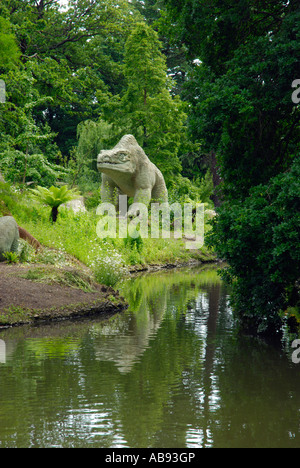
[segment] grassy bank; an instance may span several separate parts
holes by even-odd
[[[0,264],[1,291],[0,304],[0,327],[13,326],[27,324],[36,324],[44,322],[80,318],[103,315],[107,316],[119,312],[127,307],[126,301],[113,288],[101,285],[93,281],[88,272],[73,263],[64,266],[59,266],[35,264]]]
[[[110,238],[102,239],[97,236],[96,228],[100,218],[96,214],[95,207],[84,212],[75,213],[69,209],[60,207],[56,223],[50,221],[50,209],[33,198],[28,190],[23,192],[6,186],[0,193],[0,215],[12,215],[20,226],[28,231],[43,246],[37,251],[22,238],[19,243],[19,252],[7,255],[7,263],[0,263],[1,288],[0,317],[0,326],[9,326],[23,324],[35,324],[42,321],[71,319],[86,316],[118,312],[126,307],[125,302],[113,288],[120,280],[135,271],[146,269],[150,270],[191,263],[196,261],[211,262],[215,260],[215,255],[205,246],[199,250],[187,250],[184,239],[130,239]]]
[[[16,192],[8,203],[9,208],[19,225],[31,233],[46,249],[37,254],[27,248],[27,252],[23,255],[25,261],[33,262],[37,260],[41,263],[51,263],[59,266],[60,262],[64,262],[65,255],[70,255],[89,268],[93,273],[96,280],[100,283],[113,286],[125,274],[132,270],[154,265],[181,264],[196,260],[206,262],[215,260],[214,252],[209,251],[205,245],[199,250],[187,250],[184,239],[141,239],[137,241],[133,239],[107,238],[102,240],[97,236],[96,229],[99,218],[94,209],[84,212],[75,213],[71,210],[61,207],[59,211],[59,215],[56,223],[52,223],[49,218],[50,210],[32,198],[28,191],[22,194]]]

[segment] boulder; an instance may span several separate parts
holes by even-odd
[[[17,252],[19,243],[19,233],[18,226],[14,218],[10,216],[5,216],[0,218],[0,261],[4,261],[5,257],[2,255],[7,252]]]
[[[84,200],[83,197],[78,198],[80,199],[75,199],[68,202],[62,205],[61,206],[66,208],[72,210],[75,214],[81,212],[85,212],[87,211],[84,204]]]

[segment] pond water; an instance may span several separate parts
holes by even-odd
[[[2,330],[0,334],[0,447],[58,447],[147,448],[258,447],[299,447],[300,365],[292,362],[290,350],[278,347],[255,338],[238,336],[229,304],[229,292],[222,283],[215,268],[175,270],[144,275],[127,281],[120,287],[130,306],[127,311],[109,318]]]

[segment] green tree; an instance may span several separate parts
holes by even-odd
[[[185,121],[186,117],[183,104],[178,97],[171,94],[172,83],[167,74],[166,60],[161,51],[161,44],[155,31],[145,23],[137,23],[133,29],[126,43],[124,65],[125,75],[127,82],[127,91],[121,98],[117,111],[114,116],[122,130],[133,134],[144,148],[151,159],[163,172],[169,178],[173,172],[178,172],[181,166],[178,156],[179,147],[185,137]]]
[[[12,32],[11,23],[10,25],[9,21],[0,16],[0,70],[5,70],[10,68],[18,62],[21,53],[18,47],[15,35]]]
[[[118,1],[118,9],[112,0],[100,2],[93,0],[71,0],[67,11],[60,10],[58,0],[2,0],[0,7],[0,15],[10,20],[22,54],[22,60],[24,67],[29,62],[35,80],[34,87],[40,97],[49,96],[53,98],[35,107],[33,116],[38,126],[47,124],[56,135],[55,140],[63,155],[68,157],[71,150],[77,143],[76,133],[78,124],[86,119],[97,119],[104,103],[109,101],[111,94],[121,91],[125,79],[121,75],[120,61],[123,57],[124,44],[131,26],[136,20],[136,14],[130,4],[125,0]]]
[[[296,304],[296,286],[299,273],[295,265],[299,261],[298,252],[299,234],[295,227],[299,222],[295,192],[299,191],[299,176],[296,168],[299,163],[299,144],[300,136],[299,117],[300,107],[292,103],[292,81],[300,76],[298,56],[300,52],[300,12],[298,2],[240,0],[236,2],[204,2],[164,0],[173,40],[179,44],[185,41],[191,62],[197,60],[186,82],[182,97],[189,102],[189,129],[194,139],[200,143],[204,152],[216,155],[224,204],[219,208],[211,239],[219,255],[230,264],[225,277],[234,286],[234,307],[242,324],[249,329],[260,332],[269,332],[280,329],[279,310]]]
[[[247,196],[249,189],[254,185],[266,182],[271,177],[288,168],[295,154],[299,138],[299,108],[294,105],[291,99],[292,90],[291,85],[293,80],[299,76],[300,71],[297,57],[300,52],[300,12],[296,1],[284,2],[280,1],[270,2],[247,0],[240,0],[234,3],[213,1],[209,4],[204,1],[197,2],[165,0],[170,17],[173,22],[172,35],[177,34],[177,43],[184,41],[188,46],[191,60],[200,59],[201,63],[195,66],[187,79],[183,97],[189,102],[189,128],[194,138],[202,144],[202,148],[207,154],[212,151],[216,153],[223,182],[223,194],[233,199]]]
[[[225,201],[215,223],[210,242],[215,245],[221,258],[226,258],[229,264],[223,273],[224,278],[233,286],[232,300],[234,307],[239,313],[240,322],[242,329],[256,333],[269,334],[278,333],[282,325],[279,312],[284,311],[289,307],[295,307],[299,309],[300,303],[299,293],[300,235],[300,203],[299,199],[300,157],[293,162],[289,170],[274,177],[267,184],[254,187],[250,190],[250,195],[247,199],[234,202]]]
[[[41,97],[35,86],[35,81],[31,66],[31,62],[27,62],[27,66],[12,69],[2,76],[5,80],[7,92],[7,103],[1,104],[0,127],[2,137],[0,144],[0,168],[8,181],[19,183],[31,182],[50,185],[58,178],[66,175],[66,171],[55,162],[60,159],[60,152],[53,141],[54,135],[48,125],[38,125],[34,115],[35,108],[52,99],[45,96]]]
[[[80,123],[77,130],[78,142],[75,153],[75,160],[73,164],[72,179],[72,187],[75,183],[82,187],[91,189],[96,182],[98,186],[101,182],[101,175],[97,168],[97,156],[101,150],[111,146],[113,139],[112,125],[100,119],[97,121],[88,120]]]

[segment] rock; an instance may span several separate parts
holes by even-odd
[[[0,261],[4,261],[5,259],[3,256],[4,253],[9,252],[17,252],[18,248],[19,240],[19,233],[18,226],[14,218],[10,216],[5,216],[0,218]]]
[[[80,199],[75,199],[68,202],[62,205],[64,207],[71,210],[75,213],[81,212],[85,212],[87,211],[85,206],[84,204],[83,197],[78,198]]]

